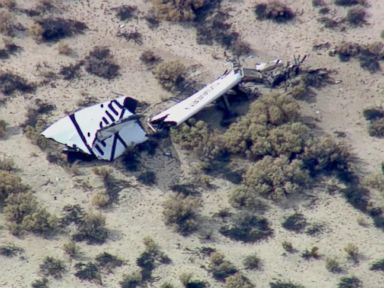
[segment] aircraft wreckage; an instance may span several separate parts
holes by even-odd
[[[71,151],[82,152],[102,160],[112,161],[122,155],[127,148],[144,142],[149,138],[135,113],[138,101],[129,97],[120,97],[109,101],[88,107],[62,118],[43,131],[42,135],[65,145]],[[153,132],[179,125],[187,120],[216,100],[243,81],[248,81],[273,87],[299,74],[300,65],[306,58],[295,58],[294,63],[284,65],[279,59],[266,63],[257,64],[255,69],[251,69],[234,66],[232,70],[226,72],[213,82],[191,96],[160,113],[147,119],[147,124]]]

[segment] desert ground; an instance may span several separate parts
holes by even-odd
[[[190,70],[189,77],[200,83],[210,83],[230,67],[224,55],[232,53],[218,44],[204,45],[196,43],[196,29],[193,23],[161,20],[156,28],[151,28],[145,18],[153,8],[152,1],[93,0],[59,1],[15,0],[17,9],[3,6],[0,11],[9,11],[26,29],[6,38],[21,47],[20,51],[6,59],[0,59],[0,73],[7,71],[21,76],[31,83],[39,83],[35,91],[28,93],[16,92],[11,95],[1,95],[0,118],[9,124],[4,137],[0,139],[0,156],[13,159],[16,169],[12,173],[20,177],[43,207],[52,214],[61,217],[64,206],[78,204],[86,211],[100,213],[105,217],[108,237],[103,244],[89,244],[83,241],[76,243],[82,253],[76,257],[67,256],[62,246],[69,242],[76,229],[73,225],[46,237],[30,232],[13,235],[8,227],[10,222],[0,212],[0,245],[14,244],[24,250],[13,257],[0,256],[0,287],[30,287],[36,279],[48,278],[48,285],[34,287],[123,287],[120,283],[126,275],[139,271],[136,260],[145,249],[143,239],[150,236],[171,261],[166,264],[157,263],[151,279],[135,287],[252,287],[243,285],[233,286],[212,277],[208,257],[201,253],[202,247],[214,249],[222,254],[256,287],[272,287],[270,283],[278,281],[290,282],[307,288],[324,287],[354,287],[377,288],[384,287],[384,272],[370,269],[372,263],[384,258],[383,230],[374,225],[373,218],[350,205],[340,193],[331,193],[332,178],[323,181],[309,189],[306,197],[294,197],[278,202],[264,200],[268,207],[262,214],[269,222],[274,234],[266,239],[252,243],[233,240],[219,233],[216,215],[225,209],[234,210],[228,200],[228,194],[236,185],[224,177],[206,176],[210,187],[201,189],[198,230],[188,235],[182,235],[164,222],[163,203],[173,193],[168,187],[172,180],[192,178],[195,155],[166,139],[160,142],[161,151],[152,156],[143,151],[140,157],[140,169],[156,172],[157,184],[146,185],[137,180],[138,172],[123,171],[117,163],[97,161],[60,165],[47,161],[47,153],[31,142],[21,127],[26,119],[28,110],[39,99],[56,107],[45,119],[50,124],[79,108],[79,102],[91,96],[97,103],[116,97],[116,93],[129,96],[146,103],[149,111],[157,110],[161,102],[172,97],[173,93],[164,89],[154,76],[153,69],[140,60],[140,54],[149,49],[165,61],[179,60]],[[308,55],[303,65],[312,68],[325,68],[333,71],[334,84],[316,90],[310,101],[298,100],[303,117],[314,119],[317,133],[329,135],[338,141],[343,141],[356,159],[359,177],[380,172],[384,156],[383,139],[369,136],[363,110],[369,107],[383,105],[384,80],[382,71],[372,73],[361,68],[356,59],[341,63],[337,57],[328,53],[343,41],[365,44],[383,40],[381,34],[384,28],[384,1],[371,0],[364,9],[368,12],[367,23],[362,26],[330,29],[319,22],[319,8],[307,0],[281,1],[296,12],[296,18],[286,23],[277,23],[267,20],[261,21],[256,18],[254,5],[263,1],[239,0],[222,0],[219,8],[228,11],[231,28],[239,33],[241,40],[249,44],[252,52],[239,58],[245,63],[250,56],[260,63],[278,58],[288,62],[296,55]],[[59,73],[61,68],[85,58],[95,46],[109,47],[114,60],[120,67],[118,77],[109,80],[87,73],[83,68],[78,77],[66,81]],[[37,41],[30,30],[35,20],[46,17],[60,17],[84,22],[88,28],[84,32],[53,42]],[[103,251],[117,256],[125,262],[111,271],[100,269],[101,281],[84,280],[76,276],[76,264],[92,262]],[[104,191],[103,181],[94,171],[94,167],[111,169],[115,178],[125,181],[117,201],[105,208],[98,208],[92,201],[95,194]],[[319,223],[325,228],[318,234],[297,233],[283,228],[281,222],[294,212],[302,213],[309,223]],[[44,276],[39,266],[47,256],[61,259],[66,267],[61,277]],[[123,21],[117,19],[114,8],[123,5],[137,6],[134,18]],[[335,6],[332,0],[324,0],[333,17],[343,17],[350,7]],[[262,263],[258,269],[244,269],[243,259],[250,254],[256,254]],[[28,15],[21,9],[34,9],[40,4],[50,2],[55,7],[37,16]],[[142,44],[116,36],[119,31],[136,31],[142,34]],[[193,273],[193,279],[203,280],[205,286],[187,286],[178,279],[184,273]],[[350,243],[359,248],[359,262],[351,261],[344,249]],[[361,286],[339,286],[341,277],[354,276],[361,280]],[[330,258],[336,258],[342,269],[338,274],[327,270],[325,261]],[[302,251],[318,246],[319,259],[307,259],[302,258]],[[378,206],[383,205],[383,194],[375,190],[370,197]],[[284,241],[291,243],[295,251],[291,253],[284,250],[282,245]],[[195,117],[210,122],[210,113],[204,111]],[[59,45],[65,45],[71,48],[71,53],[59,54]],[[313,50],[314,45],[329,43],[325,49]],[[172,158],[166,157],[164,152],[170,151]],[[59,153],[63,146],[54,147]],[[336,137],[342,131],[344,137]]]

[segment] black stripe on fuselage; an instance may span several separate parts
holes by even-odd
[[[71,114],[69,117],[73,124],[84,145],[85,145],[88,151],[91,155],[95,155],[94,154],[92,150],[90,146],[87,144],[86,139],[75,117],[75,114]]]
[[[114,160],[116,147],[117,147],[117,140],[121,140],[120,141],[126,149],[128,147],[124,140],[123,140],[119,134],[119,132],[116,132],[114,135],[113,143],[112,145],[111,152],[110,161]]]

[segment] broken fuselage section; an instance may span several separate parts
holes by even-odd
[[[122,155],[127,148],[141,143],[147,140],[146,134],[139,123],[137,115],[134,114],[137,104],[135,99],[128,97],[119,97],[119,98],[99,104],[88,107],[73,113],[59,120],[42,132],[42,135],[65,145],[72,151],[81,152],[94,156],[99,159],[111,161]]]

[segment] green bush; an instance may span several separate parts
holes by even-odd
[[[256,5],[255,10],[256,16],[257,14],[257,19],[262,20],[268,19],[278,23],[284,23],[293,20],[296,16],[292,9],[287,6],[281,2],[276,0],[273,1],[264,3],[260,3]]]
[[[98,284],[102,285],[102,281],[100,272],[98,268],[95,264],[91,262],[85,263],[79,262],[81,263],[76,263],[74,267],[75,267],[76,271],[75,276],[80,279],[82,280],[93,281],[97,283]]]
[[[252,288],[256,286],[252,284],[249,279],[240,273],[239,272],[235,274],[230,276],[225,279],[225,288]]]
[[[186,197],[182,195],[173,195],[166,200],[163,205],[164,209],[163,211],[163,215],[165,219],[165,223],[175,227],[177,231],[183,235],[187,235],[191,233],[197,229],[198,225],[197,218],[198,214],[198,210],[200,206],[200,201],[196,198],[189,196]]]
[[[154,74],[156,78],[165,90],[173,91],[177,90],[185,79],[186,68],[184,64],[179,61],[175,60],[176,61],[168,61],[160,63],[154,70]]]
[[[307,225],[306,219],[305,218],[303,214],[296,212],[295,213],[286,218],[282,224],[283,227],[288,230],[293,231],[298,233],[303,231]]]
[[[120,286],[123,288],[134,288],[139,287],[142,281],[143,281],[142,276],[140,272],[134,272],[134,273],[126,275],[124,275],[123,279],[120,283]]]
[[[304,286],[297,284],[295,284],[291,282],[287,282],[279,280],[279,281],[274,282],[270,282],[270,287],[273,288],[304,288]]]
[[[76,241],[86,241],[90,244],[101,244],[105,242],[108,236],[108,231],[105,227],[106,222],[104,216],[100,214],[87,213],[82,220],[78,225],[77,233],[72,237]]]
[[[261,265],[261,261],[259,257],[256,255],[247,255],[243,260],[243,264],[245,268],[246,269],[250,270],[254,270],[259,269]]]
[[[44,260],[42,264],[40,266],[40,272],[45,276],[51,276],[55,278],[62,278],[62,276],[66,269],[64,262],[62,260],[47,256]]]
[[[342,277],[339,282],[337,287],[340,288],[362,288],[363,286],[363,284],[361,280],[354,276],[344,276],[346,277]]]
[[[214,278],[218,280],[223,281],[228,277],[237,273],[239,271],[238,270],[232,263],[225,259],[224,255],[218,252],[213,252],[210,256],[209,270],[212,274]]]
[[[269,226],[268,219],[259,216],[248,214],[243,214],[234,219],[233,223],[224,225],[220,229],[220,233],[229,238],[245,242],[254,242],[262,240],[269,237],[273,234],[273,230]]]
[[[181,21],[193,21],[196,17],[196,10],[200,9],[209,4],[209,1],[201,0],[188,0],[184,1],[176,0],[151,0],[157,17],[159,19],[176,22]]]
[[[253,197],[261,196],[275,200],[279,200],[293,194],[303,192],[304,188],[310,183],[310,179],[307,173],[303,168],[303,164],[301,160],[293,160],[291,163],[288,158],[284,156],[278,158],[274,158],[267,156],[257,162],[248,169],[244,175],[243,182],[248,192],[244,197],[255,198]]]
[[[124,264],[123,260],[122,260],[119,258],[118,257],[106,252],[104,252],[99,254],[98,254],[95,259],[98,266],[99,266],[107,270],[107,271],[112,272],[112,271],[114,268],[122,266]]]
[[[375,262],[370,266],[370,270],[377,271],[384,271],[384,258],[379,260],[378,260]]]

